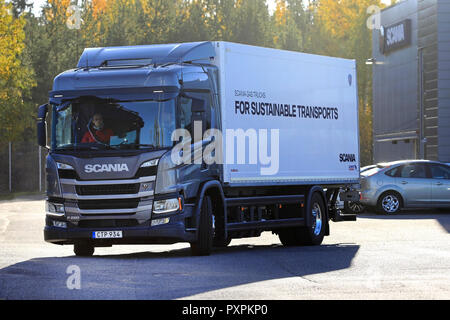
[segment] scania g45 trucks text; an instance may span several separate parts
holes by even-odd
[[[76,68],[62,73],[55,78],[48,104],[41,106],[38,112],[38,143],[49,150],[46,162],[47,188],[45,240],[57,244],[73,244],[76,255],[93,255],[95,247],[123,244],[165,244],[189,242],[194,255],[209,255],[214,246],[226,246],[234,238],[255,237],[266,231],[277,233],[283,245],[319,245],[330,230],[329,221],[356,220],[355,215],[346,215],[337,209],[336,199],[358,200],[359,158],[357,88],[355,61],[225,42],[198,42],[189,43],[85,49]]]

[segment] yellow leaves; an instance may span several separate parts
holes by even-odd
[[[276,3],[276,9],[274,13],[275,17],[275,23],[279,26],[281,26],[286,25],[287,19],[286,1],[284,0],[277,0]]]
[[[44,8],[44,14],[47,21],[52,21],[56,20],[65,22],[65,21],[68,16],[68,8],[71,4],[70,5],[71,0],[47,0],[47,4],[48,6]]]
[[[317,9],[317,15],[327,31],[333,36],[338,38],[347,37],[364,23],[368,16],[367,11],[368,7],[372,5],[377,5],[381,6],[380,0],[320,0]]]
[[[2,48],[2,53],[0,57],[0,83],[2,84],[9,81],[12,77],[13,73],[20,63],[18,59],[24,48],[23,41],[25,37],[23,30],[26,21],[21,17],[19,18],[13,18],[13,16],[9,14],[8,10],[10,10],[11,6],[6,4],[3,0],[0,0],[0,48]]]
[[[23,115],[24,106],[23,97],[26,92],[36,85],[33,72],[23,64],[22,58],[24,47],[24,41],[25,37],[24,28],[26,22],[24,17],[15,18],[10,14],[11,4],[6,4],[4,0],[0,0],[0,46],[1,50],[0,61],[0,128],[1,132],[0,141],[6,139],[11,139],[16,136],[20,126],[20,121],[23,123],[24,116]],[[12,117],[19,121],[19,123],[7,120]]]

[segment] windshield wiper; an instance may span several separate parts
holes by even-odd
[[[105,144],[85,145],[69,144],[67,145],[55,148],[55,150],[62,151],[67,151],[72,150],[70,151],[77,150],[96,150],[113,149],[117,149],[113,147],[115,146],[110,146]]]
[[[120,143],[122,144],[114,145],[114,147],[123,148],[123,149],[144,147],[154,149],[156,148],[156,146],[152,144],[148,144],[132,143],[129,144],[125,143]]]

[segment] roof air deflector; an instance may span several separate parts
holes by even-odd
[[[105,66],[105,61],[112,68],[111,62],[118,67],[124,66],[124,61],[133,62],[134,67],[138,63],[142,63],[146,60],[150,60],[152,64],[159,65],[169,63],[177,63],[197,61],[202,62],[210,61],[210,58],[215,57],[215,51],[212,42],[192,42],[190,43],[170,44],[148,45],[114,47],[96,48],[89,48],[85,49],[78,63],[78,68],[88,68]],[[125,66],[130,66],[129,64]]]

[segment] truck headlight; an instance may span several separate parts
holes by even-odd
[[[173,212],[180,210],[182,210],[181,198],[171,198],[173,199],[155,200],[153,206],[153,212],[156,214],[161,214]]]
[[[63,216],[65,214],[64,205],[65,204],[54,203],[47,201],[46,202],[46,213],[49,215],[59,216]]]
[[[56,162],[57,167],[58,169],[67,170],[74,170],[74,168],[70,165],[62,163]]]
[[[158,164],[158,160],[160,159],[152,159],[152,160],[144,162],[140,167],[142,168],[146,167],[150,167],[155,166]]]
[[[177,186],[177,166],[173,162],[171,158],[171,151],[167,151],[159,160],[157,170],[155,186],[155,194],[162,194],[173,193],[177,192],[178,187]]]

